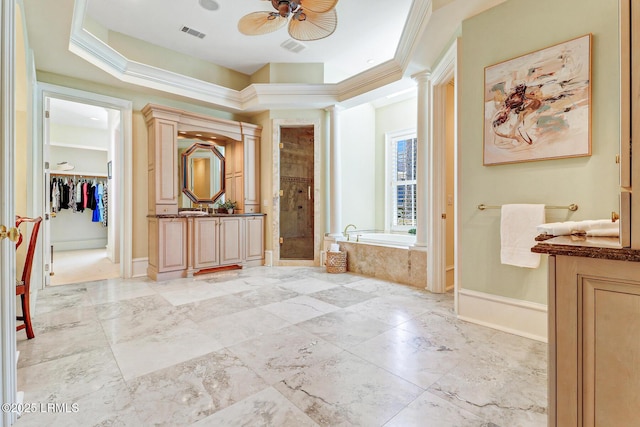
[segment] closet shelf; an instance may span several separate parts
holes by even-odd
[[[99,173],[85,172],[70,170],[72,171],[51,170],[49,175],[56,176],[73,176],[91,178],[95,177],[96,178],[107,178],[108,175],[105,173]]]

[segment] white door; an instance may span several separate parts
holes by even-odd
[[[49,203],[51,191],[50,184],[50,167],[46,167],[50,161],[50,148],[49,139],[50,130],[48,113],[50,110],[50,98],[45,96],[44,100],[43,141],[43,164],[45,165],[43,186],[44,190],[44,222],[42,226],[44,256],[43,287],[50,285],[51,278],[50,273],[55,270],[52,261],[51,246],[50,222],[51,216],[51,204]]]

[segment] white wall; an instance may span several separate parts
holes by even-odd
[[[340,112],[340,119],[341,125],[340,133],[341,143],[342,169],[342,217],[343,227],[349,224],[354,224],[359,230],[372,230],[376,228],[376,195],[375,178],[381,171],[377,170],[375,143],[375,110],[371,105],[366,104]]]
[[[415,129],[417,121],[417,99],[414,97],[377,107],[367,104],[342,111],[340,118],[341,123],[342,165],[342,218],[343,226],[352,223],[360,230],[384,230],[385,188],[385,133],[408,129]]]

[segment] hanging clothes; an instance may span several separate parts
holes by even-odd
[[[108,182],[105,182],[104,187],[102,202],[103,207],[102,212],[103,210],[103,218],[102,223],[104,227],[108,227]]]
[[[82,191],[82,197],[83,209],[87,209],[88,208],[89,200],[89,187],[90,189],[88,182],[85,181],[83,184]]]
[[[93,210],[97,209],[96,208],[95,192],[96,188],[95,183],[87,183],[87,208]]]
[[[76,185],[75,197],[76,205],[76,212],[83,212],[84,210],[83,195],[83,188],[84,180],[79,180]]]
[[[59,192],[58,179],[54,178],[51,181],[50,189],[51,193],[50,192],[51,206],[51,212],[56,213],[60,211],[60,197]]]
[[[103,207],[102,202],[103,190],[103,186],[101,183],[97,183],[94,187],[94,197],[95,201],[93,214],[92,219],[93,222],[102,222]]]
[[[61,201],[60,208],[63,209],[69,209],[69,186],[68,179],[64,178],[66,179],[62,180],[61,187]]]
[[[77,212],[76,197],[76,179],[74,176],[69,182],[69,207],[74,213]]]
[[[73,177],[58,177],[50,176],[50,211],[54,214],[59,212],[63,209],[71,209],[74,213],[83,212],[85,208],[92,209],[91,221],[99,223],[104,227],[108,227],[108,187],[107,182],[101,182],[94,179],[92,183],[83,178]]]

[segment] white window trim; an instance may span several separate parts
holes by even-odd
[[[417,138],[417,131],[415,127],[406,129],[395,131],[385,133],[385,218],[385,232],[405,232],[412,228],[416,228],[416,226],[407,226],[393,225],[393,205],[394,201],[393,198],[394,194],[392,180],[395,168],[393,163],[391,160],[391,151],[392,145],[396,140]]]

